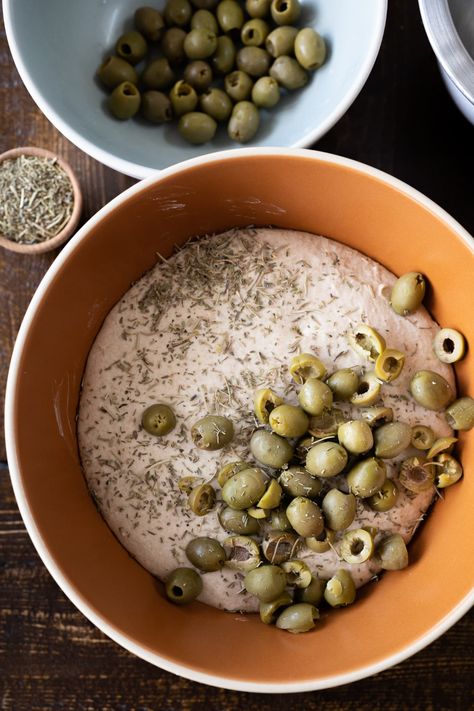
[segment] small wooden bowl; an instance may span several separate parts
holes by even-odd
[[[7,238],[0,234],[0,246],[14,252],[26,254],[35,254],[44,253],[55,249],[67,241],[73,234],[78,224],[82,208],[82,194],[79,183],[70,165],[60,157],[48,150],[35,147],[18,147],[0,154],[0,163],[6,160],[14,159],[22,155],[31,155],[46,158],[56,159],[68,176],[73,188],[74,204],[72,213],[68,222],[62,230],[55,236],[45,241],[32,244],[21,244]]]

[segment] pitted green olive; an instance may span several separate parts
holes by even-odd
[[[318,536],[324,530],[324,520],[319,506],[311,500],[305,497],[296,497],[291,501],[286,510],[287,517],[294,530],[302,537]]]
[[[379,491],[367,498],[367,502],[372,510],[379,512],[385,512],[393,508],[398,498],[399,492],[394,482],[390,479],[386,479]]]
[[[221,569],[225,563],[226,559],[225,551],[218,541],[209,537],[198,537],[190,541],[187,545],[185,551],[187,557],[190,562],[201,571],[206,572],[216,571]]]
[[[214,507],[216,499],[216,494],[214,488],[209,484],[201,484],[192,488],[188,497],[188,504],[193,513],[199,516],[204,516]]]
[[[263,565],[248,572],[245,577],[244,584],[247,591],[255,596],[262,602],[270,602],[281,596],[286,587],[286,576],[283,570],[277,565]]]
[[[308,417],[302,409],[292,405],[284,404],[276,407],[270,412],[269,419],[270,428],[280,436],[289,437],[298,437],[304,434],[307,430],[309,422]]]
[[[446,410],[446,419],[449,425],[454,429],[460,431],[467,431],[474,427],[474,398],[466,396],[456,400]]]
[[[306,459],[306,469],[315,476],[326,478],[334,476],[340,473],[345,467],[348,461],[348,456],[346,450],[341,445],[334,442],[327,441],[316,444],[309,450]]]
[[[282,55],[277,57],[270,68],[269,72],[270,76],[276,80],[280,86],[290,91],[299,89],[306,85],[308,81],[308,74],[293,57]]]
[[[446,408],[454,400],[454,393],[449,383],[442,376],[435,372],[428,370],[421,370],[414,375],[410,383],[410,391],[415,400],[425,408],[438,411]]]
[[[311,583],[312,575],[310,570],[304,561],[297,559],[291,559],[281,563],[281,567],[286,575],[288,585],[300,588],[305,588]]]
[[[259,499],[257,503],[257,507],[263,509],[267,510],[275,508],[279,506],[282,495],[282,489],[279,483],[275,479],[271,479],[263,496]]]
[[[309,378],[322,378],[326,373],[326,369],[322,362],[314,355],[306,353],[303,353],[293,357],[290,363],[289,371],[294,381],[298,384],[303,384]]]
[[[417,493],[428,490],[433,486],[435,478],[434,468],[432,463],[427,461],[424,457],[416,456],[404,460],[400,466],[398,477],[401,484],[410,491]]]
[[[304,496],[308,498],[314,498],[320,493],[322,486],[320,480],[310,475],[304,467],[293,466],[281,472],[279,479],[280,484],[286,493],[292,496]]]
[[[332,531],[336,531],[343,530],[349,526],[353,521],[356,513],[357,503],[355,496],[351,493],[345,494],[337,489],[333,488],[324,496],[321,506],[323,512],[326,524]]]
[[[262,464],[276,469],[282,467],[290,461],[293,455],[293,449],[290,443],[285,439],[274,433],[259,429],[254,432],[250,441],[250,449],[254,457]]]
[[[376,358],[374,369],[375,375],[381,380],[385,382],[391,382],[397,378],[398,378],[402,371],[405,361],[405,355],[401,352],[395,349],[387,348]]]
[[[303,385],[298,395],[298,399],[303,410],[311,415],[316,416],[321,415],[326,411],[331,409],[333,402],[333,394],[331,388],[325,383],[318,379],[310,376]]]
[[[391,422],[376,429],[374,434],[375,446],[375,453],[377,457],[384,458],[393,458],[397,456],[407,449],[411,443],[412,431],[410,426],[402,422]]]
[[[285,630],[294,634],[307,632],[315,627],[314,621],[319,619],[319,613],[316,607],[307,603],[298,603],[290,606],[281,612],[276,622],[276,626],[280,629]]]
[[[276,28],[268,35],[265,42],[265,46],[270,55],[275,58],[284,55],[290,56],[293,55],[295,39],[298,33],[298,29],[288,25],[284,25]]]
[[[339,607],[348,605],[354,602],[356,595],[356,589],[355,584],[349,572],[343,569],[339,569],[331,579],[327,581],[324,593],[324,597],[327,603],[333,607]]]
[[[417,449],[424,450],[429,450],[433,445],[435,443],[436,437],[433,431],[430,427],[422,425],[416,425],[412,427],[412,432],[411,445]]]
[[[369,531],[361,528],[348,531],[344,534],[340,547],[340,555],[349,564],[357,565],[362,563],[372,557],[374,550],[374,545],[373,538]]]
[[[364,420],[352,420],[340,425],[338,429],[338,439],[340,444],[349,452],[356,454],[361,454],[366,452],[372,448],[374,441],[372,431],[369,425]]]
[[[462,334],[454,329],[448,328],[444,328],[437,333],[433,341],[433,348],[436,355],[441,362],[448,363],[453,363],[462,359],[465,353],[466,345],[464,337]]]
[[[350,402],[354,405],[361,406],[367,406],[372,405],[379,399],[381,391],[381,384],[373,371],[370,371],[361,376],[358,387],[354,395],[350,398]]]
[[[232,508],[239,510],[247,509],[258,502],[265,492],[267,480],[263,471],[257,468],[249,468],[236,473],[227,480],[222,488],[222,497],[225,503]]]
[[[165,583],[165,591],[169,600],[176,604],[181,605],[187,604],[195,600],[202,591],[202,581],[200,575],[194,569],[185,567],[174,569],[167,577]]]
[[[366,498],[370,497],[380,490],[386,479],[386,466],[382,460],[373,457],[361,461],[351,469],[346,478],[350,492],[361,498]]]
[[[265,624],[273,624],[282,607],[286,607],[292,604],[292,598],[288,592],[284,592],[274,600],[267,603],[261,601],[259,607],[260,619]]]
[[[333,373],[327,380],[327,384],[332,391],[334,400],[348,400],[356,393],[359,383],[359,376],[352,368],[344,368]]]
[[[251,465],[241,460],[233,461],[227,463],[220,468],[217,474],[217,481],[220,487],[222,488],[227,480],[232,476],[237,473],[246,469],[251,468]]]
[[[385,538],[377,545],[376,552],[376,557],[379,563],[384,570],[399,570],[405,568],[408,564],[408,552],[404,540],[400,534],[392,534]]]
[[[362,418],[372,427],[378,427],[393,421],[393,412],[392,408],[380,406],[381,407],[371,407],[365,408],[360,411]]]
[[[317,606],[323,598],[326,581],[322,580],[315,576],[313,576],[309,585],[305,588],[297,588],[295,591],[295,602],[305,602]]]
[[[358,353],[368,359],[375,362],[381,353],[386,349],[386,341],[376,329],[366,324],[359,324],[352,334],[348,334],[348,341],[352,348]]]
[[[318,553],[322,553],[327,551],[330,549],[335,537],[335,532],[329,528],[325,528],[322,533],[318,536],[313,536],[305,538],[305,543],[307,547],[314,552]],[[353,499],[352,495],[350,495]],[[324,514],[324,507],[323,512]]]
[[[298,20],[301,13],[301,6],[299,0],[272,0],[270,8],[272,18],[277,25],[293,25]]]
[[[264,424],[268,424],[271,412],[277,407],[284,404],[284,400],[276,394],[269,388],[256,390],[254,397],[254,411],[258,421]]]
[[[227,506],[225,506],[218,514],[219,521],[222,527],[228,532],[243,535],[250,535],[257,534],[260,529],[259,521],[249,515],[245,510],[237,510]]]
[[[262,551],[264,556],[270,563],[279,565],[295,556],[301,543],[299,538],[295,533],[271,530],[266,533],[262,543]]]
[[[319,416],[312,416],[309,421],[308,432],[316,438],[322,438],[331,435],[336,435],[339,425],[346,421],[344,413],[340,409],[333,408],[332,410]]]
[[[247,572],[256,568],[261,564],[260,552],[257,544],[252,538],[241,535],[227,537],[222,543],[226,556],[226,561],[225,565],[231,569],[243,572]]]
[[[216,450],[224,447],[232,441],[234,434],[234,430],[232,422],[226,417],[215,415],[208,415],[200,420],[191,427],[191,437],[195,445],[199,448],[205,450]]]
[[[176,418],[172,409],[168,406],[164,404],[155,404],[148,407],[143,413],[141,422],[144,429],[150,434],[160,437],[170,433],[176,425]]]
[[[326,55],[326,46],[324,40],[313,28],[305,27],[299,31],[295,39],[294,48],[295,55],[297,60],[302,67],[308,70],[314,70],[320,67],[324,62]]]
[[[463,469],[460,463],[455,458],[448,454],[442,453],[436,459],[437,468],[436,469],[435,484],[437,488],[445,488],[454,484],[462,477]]]
[[[418,272],[410,272],[401,276],[395,283],[392,289],[390,301],[393,310],[399,315],[406,316],[417,310],[421,304],[425,294],[425,281],[423,275]]]

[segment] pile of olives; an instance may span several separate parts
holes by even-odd
[[[309,80],[308,72],[318,69],[326,58],[326,47],[323,38],[311,27],[298,28],[294,26],[300,17],[301,9],[299,0],[246,0],[245,7],[235,0],[168,0],[162,14],[153,7],[142,7],[136,10],[134,17],[135,29],[125,33],[117,40],[114,55],[109,56],[100,66],[97,73],[101,82],[110,92],[108,108],[117,119],[126,120],[140,113],[143,118],[155,124],[167,123],[177,118],[180,135],[192,144],[203,144],[213,139],[219,123],[227,123],[228,137],[243,144],[254,137],[259,127],[261,109],[272,109],[280,100],[282,93],[302,88]],[[138,74],[136,67],[144,62],[144,66]]]

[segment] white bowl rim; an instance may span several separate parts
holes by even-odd
[[[21,56],[14,34],[11,12],[11,8],[15,0],[2,0],[4,22],[8,44],[16,67],[26,88],[36,104],[48,119],[67,139],[84,152],[108,167],[137,179],[143,179],[161,172],[159,169],[153,169],[121,158],[101,148],[90,141],[69,125],[59,116],[55,109],[44,97],[34,83],[29,71]],[[365,84],[377,59],[385,28],[388,5],[388,0],[380,0],[377,4],[376,29],[369,46],[365,60],[355,78],[350,92],[345,95],[324,122],[290,146],[292,148],[305,148],[310,146],[318,140],[338,122],[355,100]],[[219,153],[224,151],[216,151],[212,154]]]
[[[414,642],[395,654],[375,663],[364,666],[350,673],[330,676],[311,681],[279,684],[248,682],[200,672],[186,666],[178,664],[150,651],[132,640],[106,621],[78,592],[60,570],[42,538],[29,507],[20,475],[13,425],[15,409],[15,393],[17,383],[21,376],[19,365],[21,354],[27,340],[28,330],[34,321],[36,312],[50,285],[76,248],[100,221],[132,196],[146,190],[153,183],[157,183],[185,169],[235,158],[279,155],[291,158],[298,157],[336,164],[375,178],[407,196],[431,212],[457,234],[474,254],[474,241],[467,231],[442,208],[414,188],[382,171],[357,161],[324,152],[301,149],[275,148],[242,148],[201,156],[169,167],[127,189],[102,208],[82,227],[65,247],[50,267],[37,288],[24,317],[15,343],[7,381],[5,405],[5,430],[7,455],[12,483],[18,506],[27,530],[40,557],[53,578],[66,595],[81,612],[87,618],[106,635],[133,654],[165,670],[193,681],[231,690],[264,693],[292,693],[319,690],[349,683],[371,676],[401,662],[430,644],[457,622],[474,605],[474,589],[459,602],[453,610]]]

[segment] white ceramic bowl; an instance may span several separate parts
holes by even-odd
[[[3,0],[5,24],[10,48],[17,68],[29,92],[48,119],[70,140],[81,149],[106,165],[137,178],[147,177],[157,170],[198,155],[239,146],[228,139],[225,129],[221,129],[213,141],[203,146],[190,146],[179,136],[176,125],[154,126],[135,119],[127,122],[119,122],[109,116],[104,106],[106,95],[95,79],[96,70],[104,57],[111,51],[118,36],[128,27],[135,9],[144,4],[143,0],[84,0],[73,2],[60,0]],[[327,62],[312,78],[308,86],[285,97],[274,111],[265,113],[259,132],[250,145],[307,147],[311,145],[335,124],[352,103],[365,83],[377,56],[385,24],[387,0],[302,0],[303,10],[301,24],[314,26],[326,39],[329,50]],[[165,0],[158,0],[157,6],[163,5]]]

